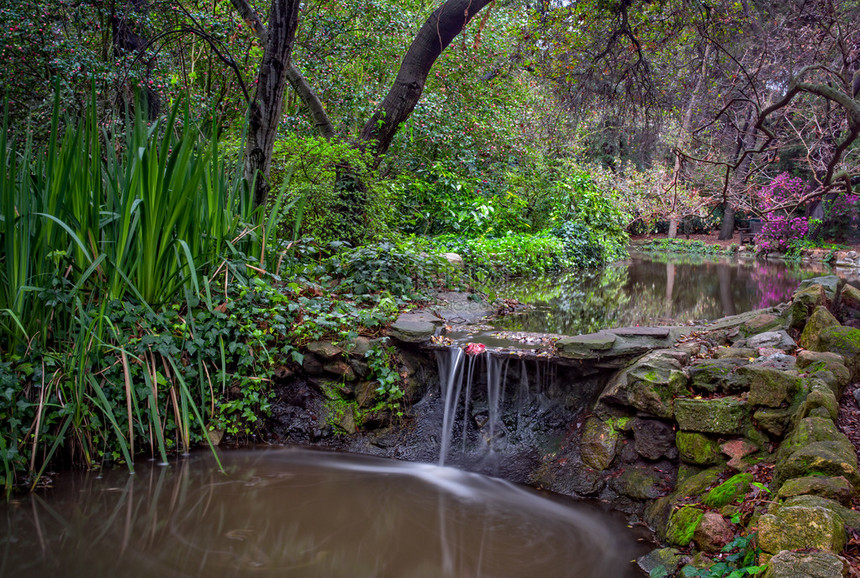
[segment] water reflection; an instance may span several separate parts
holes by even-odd
[[[562,503],[503,481],[451,469],[370,458],[294,450],[228,452],[222,456],[227,474],[218,474],[209,455],[201,454],[167,468],[142,464],[134,477],[121,472],[72,475],[44,496],[32,495],[0,508],[6,528],[0,537],[0,575],[105,576],[295,576],[308,577],[573,576],[585,578],[633,576],[631,539],[615,521],[600,513]]]
[[[501,297],[512,297],[534,306],[532,310],[497,320],[494,324],[499,329],[568,334],[575,335],[613,327],[645,325],[681,324],[691,321],[711,320],[725,316],[775,305],[788,300],[802,279],[828,273],[823,269],[803,268],[782,263],[753,261],[744,264],[730,257],[714,258],[674,255],[657,257],[638,254],[623,262],[616,263],[602,269],[570,272],[562,276],[515,280],[493,289]]]

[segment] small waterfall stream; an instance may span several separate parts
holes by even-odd
[[[484,445],[477,444],[476,451],[491,456],[496,452],[498,439],[509,432],[502,417],[506,407],[517,415],[515,433],[520,434],[525,415],[536,392],[538,399],[546,399],[543,393],[547,380],[554,378],[555,374],[549,364],[535,362],[534,375],[531,379],[526,360],[512,361],[512,357],[504,357],[487,350],[472,353],[468,348],[454,346],[436,352],[443,410],[439,465],[444,465],[449,457],[458,419],[462,419],[461,452],[467,453],[470,428],[484,429],[483,435]],[[486,421],[482,423],[473,422],[469,409],[475,409],[478,403],[485,399],[487,404]],[[514,368],[513,379],[515,384],[506,403],[506,385],[512,364]]]

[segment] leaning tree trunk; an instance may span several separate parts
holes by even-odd
[[[245,155],[245,178],[254,183],[254,200],[255,206],[265,205],[270,187],[268,180],[274,144],[282,112],[284,92],[287,79],[287,75],[298,22],[300,4],[299,0],[272,0],[269,20],[269,32],[266,38],[264,53],[257,80],[257,90],[249,108],[249,119],[248,136]]]
[[[428,74],[435,62],[445,49],[479,11],[494,0],[448,0],[435,11],[420,28],[402,61],[399,71],[391,88],[382,103],[365,125],[361,134],[361,140],[367,143],[373,143],[375,153],[378,158],[387,151],[400,125],[409,117],[419,100],[424,88]]]

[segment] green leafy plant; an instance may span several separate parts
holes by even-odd
[[[739,536],[722,548],[722,552],[725,556],[719,561],[706,568],[697,568],[691,565],[685,565],[679,574],[685,578],[740,578],[762,574],[766,570],[767,565],[756,565],[755,561],[759,551],[754,545],[755,533],[745,536]]]

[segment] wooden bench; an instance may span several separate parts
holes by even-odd
[[[759,219],[749,219],[747,227],[739,228],[740,236],[739,244],[743,245],[745,241],[755,242],[755,236],[762,231],[762,221]]]

